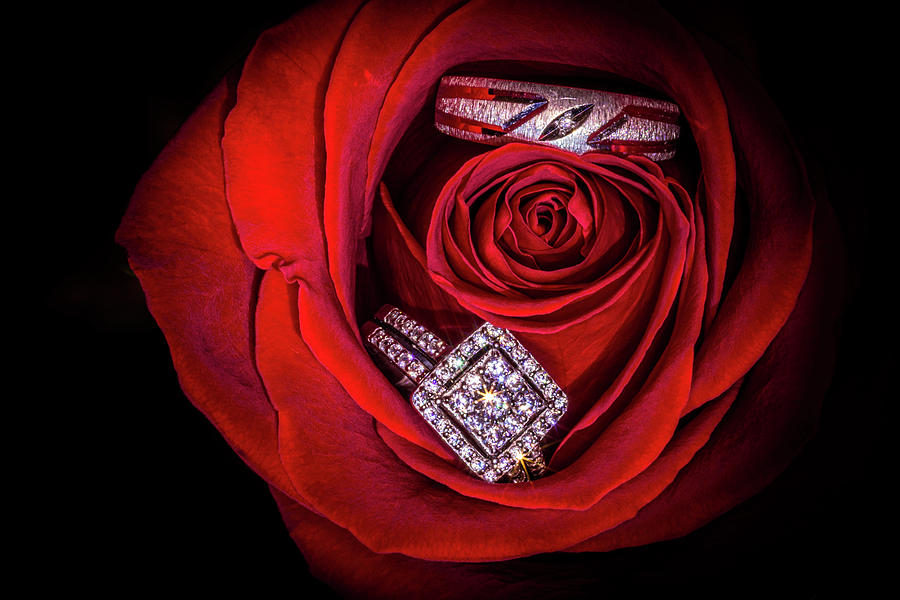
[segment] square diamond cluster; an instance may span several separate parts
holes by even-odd
[[[508,330],[485,323],[447,355],[413,393],[412,402],[423,417],[474,473],[486,481],[495,482],[511,471],[535,447],[567,410],[567,398],[560,388]]]

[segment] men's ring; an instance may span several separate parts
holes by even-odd
[[[452,349],[445,341],[397,308],[386,304],[361,330],[370,351],[398,387],[412,391],[412,404],[424,419],[474,474],[488,482],[524,482],[543,475],[546,469],[541,443],[567,410],[567,397],[546,371],[508,330],[485,323]]]
[[[668,160],[675,156],[675,145],[680,133],[678,105],[670,102],[632,95],[544,84],[490,78],[451,75],[442,77],[438,88],[435,109],[435,126],[443,133],[467,140],[496,145],[512,142],[526,142],[554,146],[579,154],[595,151],[603,151],[626,155],[642,155],[654,161]]]

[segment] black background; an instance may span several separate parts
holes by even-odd
[[[253,4],[236,9],[158,4],[115,14],[101,11],[62,15],[55,34],[60,49],[50,66],[67,132],[56,136],[51,154],[60,168],[46,177],[62,184],[45,206],[38,234],[50,257],[42,257],[41,331],[56,340],[42,354],[57,367],[47,376],[57,402],[65,431],[66,447],[53,452],[53,471],[66,473],[64,493],[50,501],[47,539],[60,539],[75,581],[105,589],[208,590],[249,586],[259,597],[280,589],[330,594],[329,589],[310,577],[301,554],[289,538],[265,484],[235,454],[181,392],[163,337],[145,307],[143,293],[112,237],[138,179],[180,125],[229,68],[240,63],[261,31],[289,17],[295,6]],[[841,587],[872,589],[890,567],[878,544],[886,535],[888,461],[885,441],[888,354],[883,343],[889,306],[881,281],[891,273],[884,211],[889,201],[872,183],[889,175],[874,166],[879,128],[867,122],[869,111],[897,112],[884,103],[879,84],[887,58],[873,30],[880,19],[858,5],[852,10],[830,6],[791,7],[768,3],[738,3],[725,10],[699,2],[666,4],[682,20],[748,57],[790,124],[816,175],[824,178],[848,239],[854,289],[831,393],[827,397],[819,434],[783,476],[764,492],[684,539],[611,553],[588,562],[613,587],[626,586],[633,590],[680,587],[703,589],[725,580],[730,590],[765,590],[777,597],[831,597]],[[56,510],[67,513],[68,533],[59,532]]]

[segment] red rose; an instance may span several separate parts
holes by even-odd
[[[189,120],[140,183],[118,235],[144,288],[151,310],[167,337],[183,388],[247,463],[270,484],[292,535],[319,576],[346,593],[396,597],[449,587],[454,595],[482,595],[502,585],[490,572],[464,563],[498,561],[548,552],[607,550],[673,538],[691,531],[758,491],[785,467],[813,431],[833,354],[840,247],[828,205],[813,198],[802,163],[770,101],[742,67],[710,42],[698,42],[657,5],[588,7],[575,3],[434,3],[398,11],[388,2],[322,4],[263,34],[236,80],[224,80]],[[513,330],[569,394],[570,404],[550,466],[555,472],[529,485],[491,485],[461,471],[432,431],[372,363],[359,340],[359,325],[383,302],[395,302],[450,337],[481,317]],[[493,68],[517,79],[560,72],[596,79],[604,72],[655,89],[679,104],[686,122],[678,160],[665,164],[601,154],[578,157],[551,149],[516,144],[492,150],[438,134],[429,121],[439,76],[463,68],[479,73]],[[413,572],[399,589],[393,576]]]

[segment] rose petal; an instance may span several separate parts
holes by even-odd
[[[736,145],[743,157],[742,174],[749,212],[749,232],[737,277],[728,290],[699,348],[691,401],[686,407],[688,411],[701,404],[707,398],[716,396],[755,364],[792,312],[808,272],[812,248],[812,229],[814,204],[802,160],[796,150],[776,109],[759,85],[743,66],[720,49],[707,44],[729,105]]]
[[[269,483],[283,490],[294,492],[278,456],[275,414],[256,371],[252,351],[252,333],[248,328],[255,306],[259,273],[246,258],[234,236],[224,190],[224,176],[219,139],[225,116],[234,101],[234,78],[230,78],[220,83],[177,133],[138,184],[115,240],[128,250],[130,264],[145,291],[150,310],[166,337],[181,385],[190,401],[213,423],[239,455]]]
[[[438,454],[446,451],[421,437],[418,421],[401,408],[405,401],[376,368],[362,347],[355,322],[352,327],[343,316],[329,272],[320,210],[325,187],[325,148],[321,133],[323,124],[320,118],[309,118],[322,112],[334,54],[357,7],[354,2],[312,6],[284,24],[264,33],[243,66],[237,101],[227,120],[222,147],[225,159],[228,200],[241,243],[248,255],[261,267],[279,269],[288,281],[299,281],[301,312],[309,324],[303,331],[318,360],[343,381],[360,406],[410,440],[418,440]]]
[[[835,358],[840,310],[845,298],[843,292],[846,267],[840,234],[832,210],[824,202],[816,212],[815,239],[812,266],[794,311],[765,353],[749,373],[734,408],[722,421],[710,441],[678,476],[677,483],[648,505],[635,519],[590,541],[573,547],[572,551],[600,551],[648,543],[680,536],[696,529],[754,494],[781,473],[816,430],[821,401],[827,387]]]

